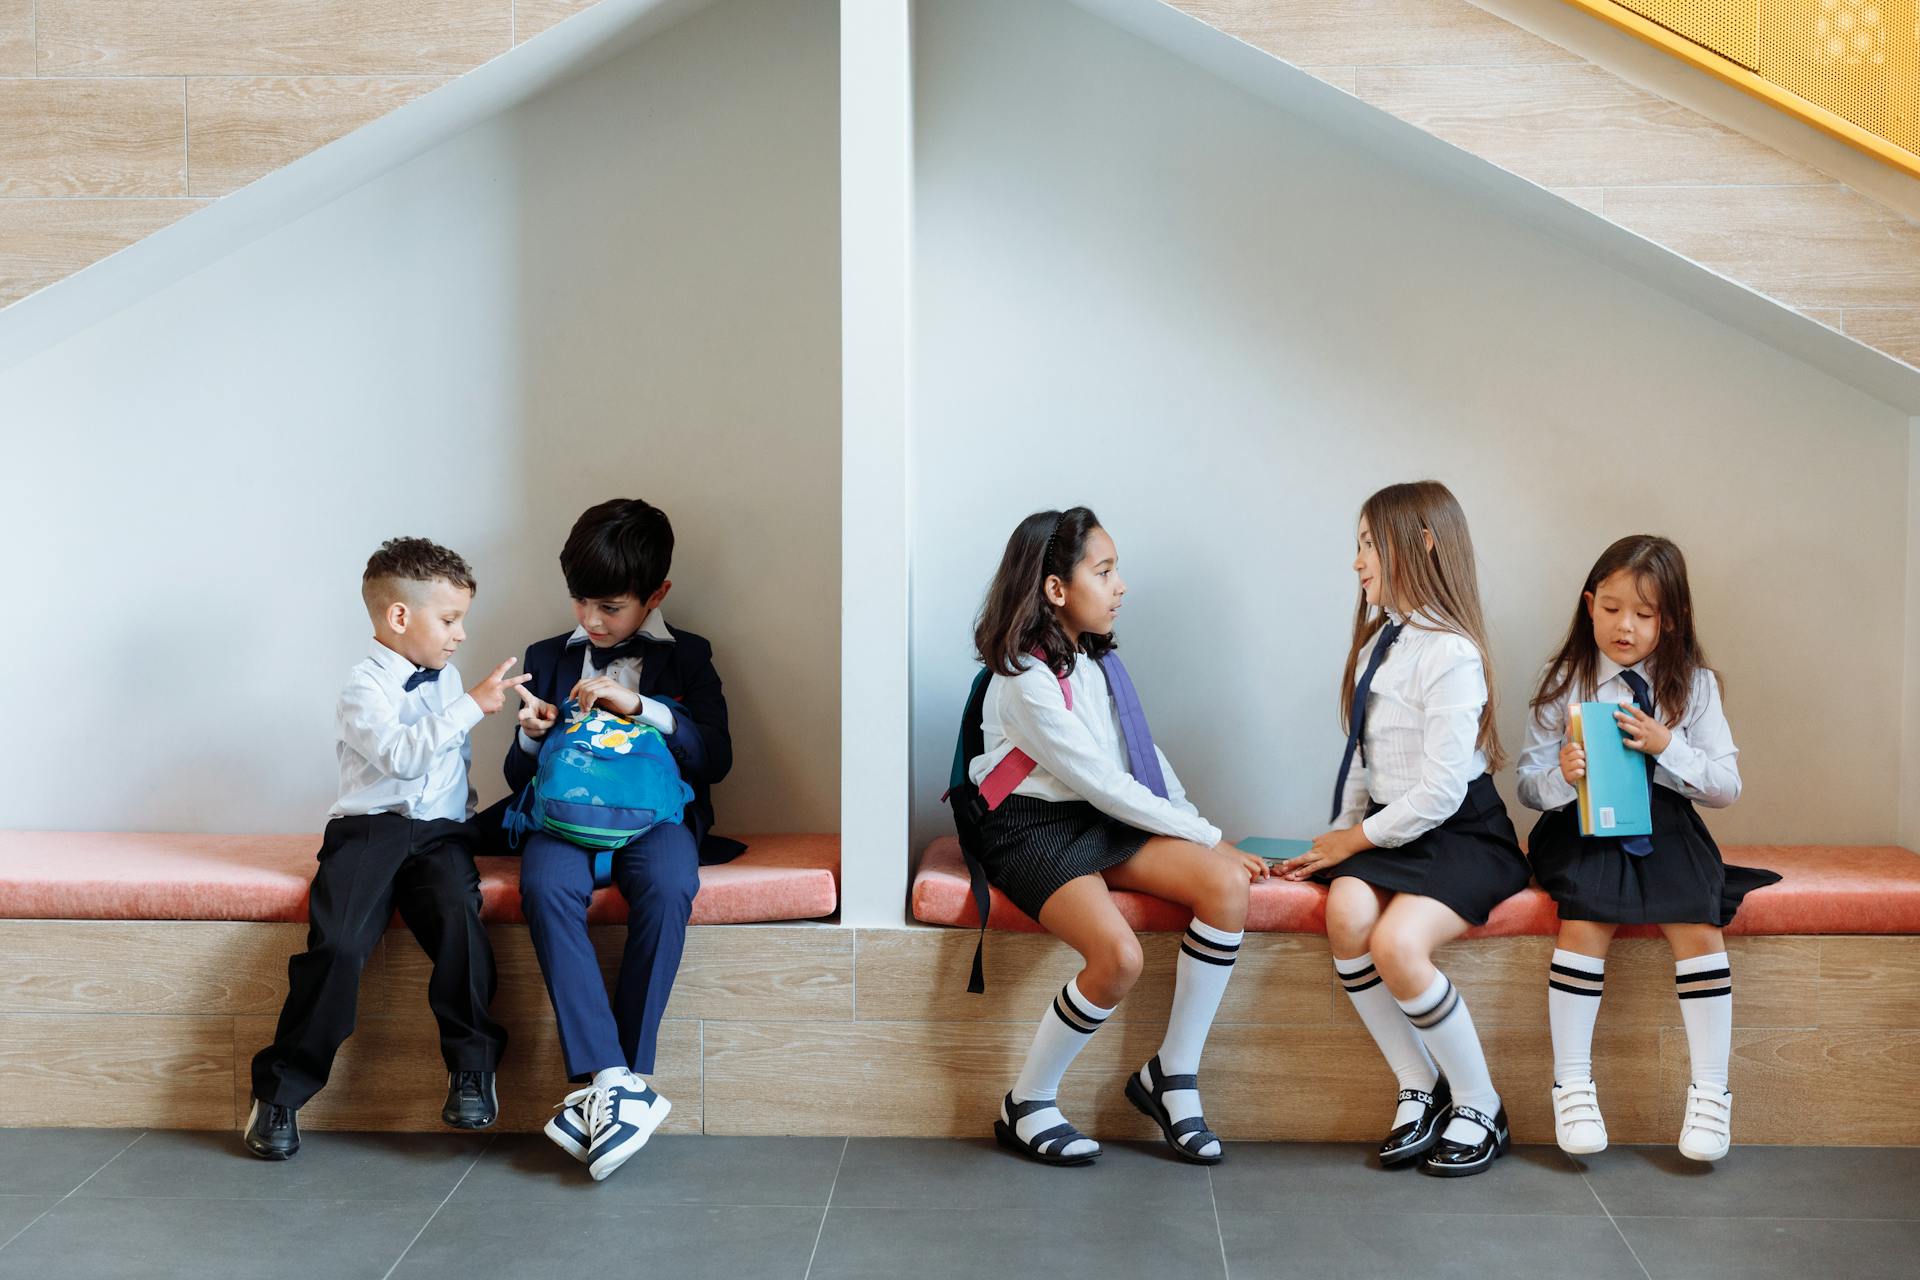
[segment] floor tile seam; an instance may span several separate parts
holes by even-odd
[[[803,1280],[810,1280],[811,1274],[824,1233],[826,1222],[832,1207],[833,1195],[851,1143],[851,1135],[843,1141],[843,1148],[837,1163],[834,1177],[831,1181],[826,1205],[821,1208],[821,1219],[809,1257],[806,1270],[803,1274]]]
[[[1578,1175],[1606,1216],[1608,1221],[1625,1247],[1646,1280],[1652,1280],[1651,1273],[1639,1256],[1631,1241],[1584,1171]]]
[[[1205,1169],[1210,1201],[1212,1207],[1216,1231],[1216,1235],[1220,1248],[1223,1280],[1230,1280],[1231,1272],[1217,1198],[1214,1188],[1213,1169],[1210,1165]]]
[[[127,1143],[77,1184],[0,1244],[0,1250],[3,1250],[73,1196],[96,1176],[147,1135],[148,1130],[142,1130]]]
[[[432,1211],[384,1274],[381,1280],[390,1280],[409,1252],[452,1198],[497,1139],[498,1134],[489,1134],[486,1142],[476,1154],[453,1187]]]

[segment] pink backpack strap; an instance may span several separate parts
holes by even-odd
[[[1011,750],[989,773],[977,788],[988,811],[995,810],[1036,768],[1036,761],[1017,747]],[[1055,675],[1068,712],[1073,710],[1072,691],[1067,678]],[[1037,648],[1032,655],[1044,661],[1044,656]]]

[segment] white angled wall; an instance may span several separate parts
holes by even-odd
[[[951,829],[938,801],[971,668],[970,624],[1007,533],[1032,509],[1089,503],[1114,533],[1132,590],[1119,635],[1161,740],[1204,812],[1233,834],[1310,834],[1323,828],[1341,739],[1334,702],[1354,602],[1353,525],[1362,498],[1389,481],[1438,476],[1461,496],[1478,541],[1507,742],[1517,750],[1530,683],[1566,625],[1588,564],[1612,538],[1639,530],[1669,534],[1688,552],[1705,646],[1725,673],[1747,794],[1711,824],[1724,841],[1892,841],[1900,827],[1902,687],[1911,670],[1904,594],[1910,438],[1909,417],[1483,207],[1432,189],[1058,0],[925,0],[918,6],[913,579],[915,839]]]
[[[453,546],[474,563],[481,585],[460,667],[468,679],[572,622],[556,556],[576,513],[609,496],[644,496],[669,510],[679,538],[668,617],[713,639],[733,715],[738,765],[716,799],[727,830],[838,829],[839,364],[837,10],[832,0],[725,0],[623,56],[476,128],[0,376],[8,479],[0,516],[7,604],[0,662],[32,724],[0,737],[0,826],[100,829],[317,830],[333,797],[332,698],[369,635],[356,587],[365,558],[384,536],[421,533]],[[503,792],[498,766],[511,723],[497,717],[476,732],[474,774],[485,800]]]

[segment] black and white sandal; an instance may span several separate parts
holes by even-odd
[[[1447,1177],[1469,1176],[1483,1172],[1510,1149],[1511,1141],[1507,1115],[1503,1105],[1495,1116],[1490,1117],[1478,1110],[1456,1104],[1447,1113],[1448,1122],[1455,1118],[1465,1120],[1483,1129],[1483,1137],[1474,1143],[1464,1143],[1442,1137],[1420,1166],[1423,1172],[1434,1176]]]
[[[1197,1091],[1197,1075],[1164,1075],[1157,1055],[1144,1067],[1152,1083],[1151,1090],[1141,1084],[1138,1072],[1129,1073],[1125,1089],[1126,1097],[1135,1107],[1159,1126],[1168,1144],[1181,1159],[1197,1164],[1214,1165],[1222,1161],[1224,1153],[1221,1149],[1210,1156],[1200,1153],[1210,1143],[1225,1146],[1207,1126],[1204,1117],[1196,1116],[1174,1121],[1161,1101],[1161,1096],[1168,1091],[1187,1090]]]
[[[1059,1166],[1073,1166],[1091,1163],[1101,1153],[1098,1144],[1063,1119],[1061,1123],[1033,1135],[1031,1139],[1021,1139],[1017,1129],[1018,1121],[1032,1113],[1058,1108],[1055,1100],[1015,1101],[1009,1093],[1003,1101],[1003,1118],[995,1120],[994,1133],[1000,1145],[1043,1164]],[[1077,1141],[1094,1142],[1093,1150],[1066,1155],[1066,1149]]]

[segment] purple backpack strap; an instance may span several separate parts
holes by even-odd
[[[1117,653],[1109,652],[1099,660],[1119,717],[1133,777],[1162,799],[1168,798],[1168,791],[1147,719],[1131,680]]]

